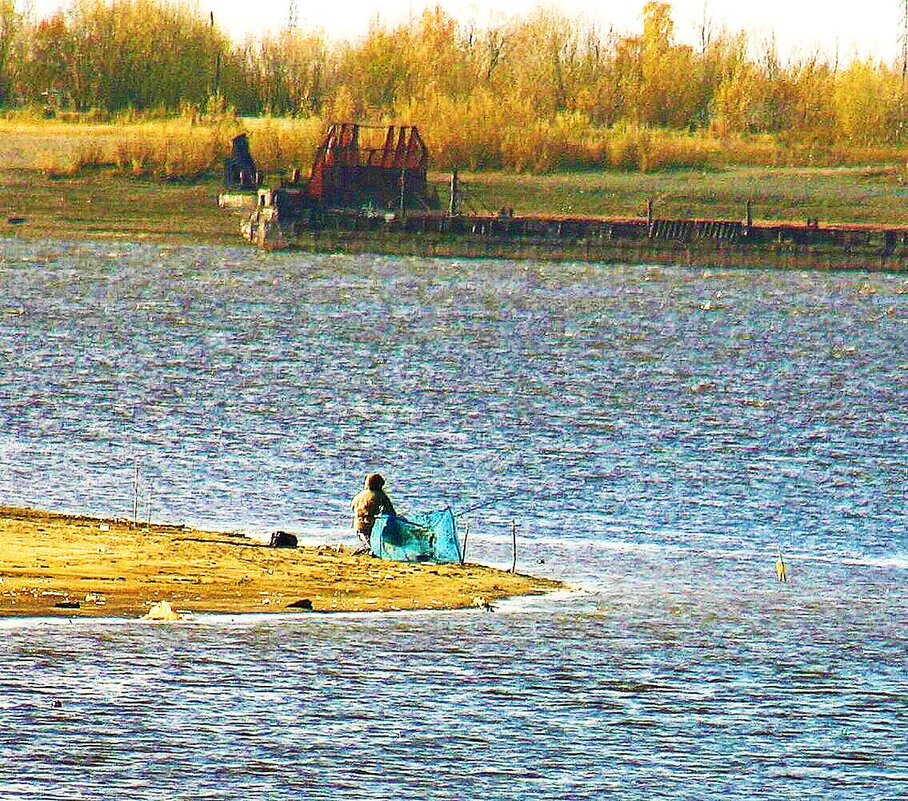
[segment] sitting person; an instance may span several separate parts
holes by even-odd
[[[353,529],[361,543],[353,554],[367,553],[371,551],[370,540],[376,517],[381,513],[396,515],[392,502],[383,489],[385,482],[382,476],[377,473],[372,473],[366,476],[364,489],[353,498],[351,505],[353,512]]]

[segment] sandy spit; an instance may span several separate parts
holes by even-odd
[[[473,565],[438,565],[389,562],[328,547],[272,548],[237,533],[212,532],[171,525],[131,525],[130,521],[101,519],[0,506],[0,616],[89,616],[142,617],[163,600],[179,613],[298,613],[462,608],[490,604],[504,597],[544,593],[564,588],[559,582]]]

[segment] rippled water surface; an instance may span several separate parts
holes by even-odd
[[[134,470],[139,465],[143,516],[257,533],[280,527],[316,541],[345,541],[348,501],[368,470],[380,469],[402,511],[450,505],[460,511],[492,498],[512,496],[468,515],[470,559],[509,566],[512,521],[517,523],[520,569],[568,580],[578,591],[544,600],[508,602],[489,612],[288,618],[209,616],[158,628],[127,621],[0,620],[0,795],[3,799],[312,797],[317,798],[904,798],[908,789],[908,606],[905,589],[908,560],[908,281],[894,275],[679,269],[268,254],[247,250],[55,243],[0,242],[0,503],[115,516],[132,515]],[[780,546],[789,564],[790,583],[776,584],[773,562]]]

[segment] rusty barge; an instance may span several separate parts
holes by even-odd
[[[457,173],[451,176],[450,195],[444,208],[428,180],[428,149],[414,126],[370,127],[352,123],[330,124],[307,179],[296,173],[276,187],[259,189],[245,201],[252,207],[241,224],[242,235],[250,242],[267,249],[292,248],[323,252],[378,253],[440,257],[494,258],[735,267],[908,271],[908,227],[853,224],[823,224],[811,218],[804,222],[754,221],[750,203],[742,219],[662,219],[655,216],[650,202],[644,217],[608,217],[521,215],[505,208],[496,213],[465,213],[460,209]],[[249,163],[240,171],[233,162],[239,178],[249,181]],[[224,194],[221,206],[242,205]]]

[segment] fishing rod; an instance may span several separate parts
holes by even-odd
[[[465,509],[454,512],[454,517],[461,517],[467,514],[512,498],[525,493],[526,489],[521,489],[513,492],[491,498],[469,507]]]
[[[454,518],[459,518],[465,515],[527,493],[527,487],[500,495],[494,496],[457,512],[451,511]],[[460,563],[465,564],[467,539],[469,532],[468,523],[465,527],[463,542],[457,544],[460,552]],[[512,520],[512,536],[514,551],[511,573],[516,569],[516,533],[517,523]],[[551,483],[539,486],[531,494],[538,496],[538,489],[544,489],[551,490]],[[448,509],[452,509],[449,504]]]

